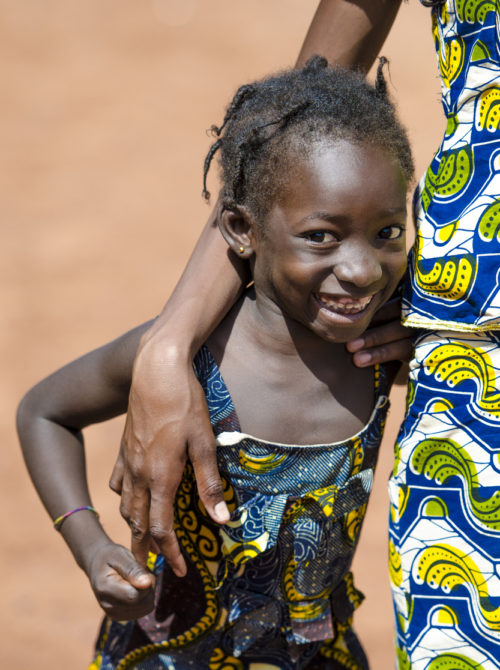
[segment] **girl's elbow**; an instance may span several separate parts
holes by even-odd
[[[41,406],[34,388],[32,388],[24,395],[18,405],[16,413],[16,425],[18,434],[21,440],[26,433],[33,425],[39,417],[43,416]]]

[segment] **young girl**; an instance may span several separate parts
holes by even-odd
[[[176,531],[187,565],[187,577],[180,579],[156,556],[150,556],[149,567],[156,577],[143,570],[126,549],[113,543],[106,535],[91,504],[85,476],[81,428],[126,411],[135,349],[148,323],[59,370],[31,390],[21,404],[17,423],[27,466],[43,501],[106,612],[92,669],[126,669],[367,668],[366,658],[351,628],[352,612],[362,599],[348,573],[371,487],[385,415],[391,375],[387,368],[355,369],[343,343],[359,336],[396,288],[405,268],[406,183],[413,171],[408,141],[387,99],[381,73],[374,89],[349,71],[326,68],[326,61],[316,56],[301,70],[290,71],[238,89],[206,160],[205,178],[213,156],[220,148],[223,183],[218,214],[220,229],[233,253],[250,261],[253,283],[196,355],[195,369],[208,402],[231,521],[221,528],[212,521],[200,503],[189,463],[176,498]]]

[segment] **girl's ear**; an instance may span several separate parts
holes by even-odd
[[[218,225],[223,236],[229,246],[237,256],[247,259],[251,257],[255,251],[256,235],[256,223],[248,210],[245,207],[237,206],[230,209],[223,208],[218,218]]]

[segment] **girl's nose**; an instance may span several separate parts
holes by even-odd
[[[338,259],[333,268],[333,272],[339,281],[348,282],[356,286],[365,288],[375,283],[381,279],[382,275],[382,266],[376,254],[371,251],[351,248],[344,254],[342,259]]]

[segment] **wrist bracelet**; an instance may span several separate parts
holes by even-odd
[[[62,515],[55,519],[53,523],[56,530],[60,532],[64,520],[73,514],[80,511],[87,510],[92,512],[99,518],[98,512],[91,506],[83,506],[73,509],[73,510]]]

